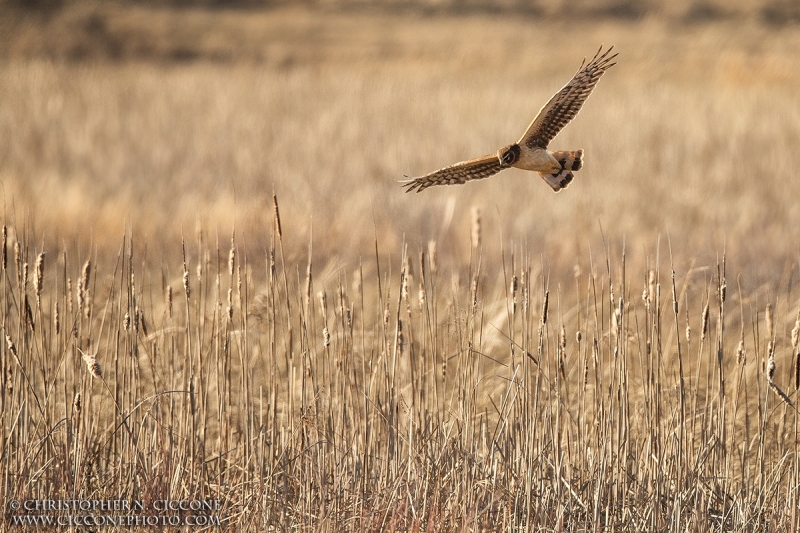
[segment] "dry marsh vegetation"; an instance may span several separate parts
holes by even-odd
[[[50,54],[74,42],[75,35],[56,31],[36,42],[34,25],[9,33],[0,78],[0,167],[5,201],[0,260],[2,469],[3,527],[14,527],[9,502],[36,499],[219,499],[221,526],[232,530],[431,531],[796,531],[800,525],[797,390],[800,385],[800,302],[796,287],[800,215],[791,189],[798,164],[800,35],[793,26],[769,26],[757,17],[728,17],[690,26],[665,17],[565,24],[551,18],[364,13],[287,8],[256,13],[76,6],[50,18],[49,28],[94,27],[120,37],[119,58]],[[555,196],[537,179],[513,170],[484,182],[405,195],[396,180],[495,149],[521,133],[539,107],[601,42],[615,43],[622,54],[577,119],[554,141],[557,147],[586,149],[586,165],[570,189]],[[177,24],[183,29],[171,42],[167,30]]]

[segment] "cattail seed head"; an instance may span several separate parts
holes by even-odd
[[[530,297],[528,279],[527,274],[525,270],[522,270],[520,277],[520,286],[522,287],[521,292],[522,293],[523,313],[527,316],[529,308],[530,301]]]
[[[328,303],[327,294],[325,290],[320,290],[317,294],[317,298],[319,303],[321,312],[323,317],[323,321],[327,323],[328,315]]]
[[[767,304],[765,312],[765,318],[768,336],[771,340],[774,336],[773,311],[772,304]]]
[[[56,335],[60,334],[60,320],[59,305],[58,301],[55,303],[53,317],[54,328]]]
[[[123,318],[123,325],[124,331],[128,332],[130,330],[131,324],[131,320],[130,313],[126,312]]]
[[[18,282],[21,281],[22,261],[21,247],[19,241],[15,239],[14,248],[14,255],[16,271],[17,271]]]
[[[84,264],[82,270],[82,274],[80,282],[80,286],[84,291],[88,291],[89,284],[90,280],[91,270],[91,261],[87,260]]]
[[[583,369],[583,387],[585,388],[588,384],[588,379],[589,367],[588,360],[587,358],[584,362]]]
[[[541,325],[545,325],[547,321],[547,317],[549,301],[549,290],[545,292],[545,294],[543,304],[542,306]]]
[[[517,306],[517,295],[519,283],[517,275],[513,275],[510,290],[512,301],[512,314],[516,314]]]
[[[89,372],[93,377],[98,378],[102,378],[102,368],[101,366],[94,356],[88,354],[81,351],[82,357],[86,365]]]
[[[80,392],[77,392],[74,397],[73,402],[73,410],[74,412],[76,417],[79,416],[82,410],[82,396]]]
[[[327,348],[330,346],[330,335],[329,331],[327,327],[323,327],[323,339],[324,347]]]
[[[306,274],[305,293],[306,309],[306,313],[308,313],[308,307],[310,304],[311,299],[312,277],[312,265],[311,261],[309,261]]]
[[[37,257],[35,265],[35,293],[37,300],[37,305],[41,306],[40,305],[41,301],[41,293],[43,288],[44,268],[44,261],[45,253],[41,252]]]
[[[14,343],[9,334],[6,334],[6,342],[8,350],[16,357],[18,354],[17,349]]]
[[[690,343],[691,343],[691,327],[688,325],[687,324],[685,333],[687,342]]]
[[[83,312],[86,317],[88,318],[90,312],[89,305],[89,287],[91,272],[91,263],[88,259],[84,264],[81,277],[79,281],[79,287],[78,304],[79,312]]]
[[[2,243],[0,243],[0,265],[2,266],[2,270],[5,271],[7,267],[7,226],[4,224],[2,227],[2,232],[0,236]]]
[[[701,322],[702,322],[701,338],[703,341],[706,337],[708,329],[709,317],[709,306],[707,302],[703,309]]]
[[[232,236],[231,243],[231,247],[229,252],[228,261],[228,268],[229,274],[232,280],[234,272],[236,260],[235,259],[236,253],[235,248],[235,244]]]
[[[168,318],[173,318],[173,296],[172,289],[171,285],[167,285],[165,297],[166,301],[166,308]]]
[[[795,360],[794,365],[795,363],[795,390],[800,389],[800,350],[796,350]]]
[[[580,330],[579,330],[577,331],[576,332],[576,341],[579,345],[582,339],[582,334]]]
[[[227,306],[226,310],[229,321],[233,319],[233,317],[234,310],[232,298],[233,294],[233,290],[229,287],[227,294]]]
[[[772,352],[767,362],[766,369],[766,375],[769,382],[772,384],[776,368],[776,365],[774,356],[774,352]]]
[[[429,260],[430,272],[435,275],[437,272],[437,245],[435,240],[428,240],[428,256]]]
[[[678,315],[678,299],[676,290],[675,277],[675,273],[673,269],[672,274],[672,289],[673,307],[673,311],[675,315]]]
[[[399,353],[403,353],[405,345],[405,340],[403,326],[403,322],[401,319],[397,319],[397,348]]]
[[[67,290],[67,310],[69,314],[72,314],[74,310],[73,305],[73,290],[71,278],[68,277],[66,282]]]
[[[279,212],[277,197],[274,193],[273,196],[273,204],[274,218],[275,228],[280,239],[282,236],[282,230]]]
[[[185,292],[185,294],[188,301],[190,298],[191,291],[190,286],[189,274],[188,270],[184,269],[183,276],[182,281],[183,279],[183,285]]]
[[[481,246],[482,233],[481,222],[481,209],[477,206],[473,206],[471,210],[472,225],[471,226],[471,244],[473,249],[476,250]]]
[[[562,323],[560,328],[559,343],[562,353],[565,351],[566,347],[566,333],[564,325]]]
[[[275,277],[276,272],[275,249],[271,246],[269,250],[269,281],[271,285]]]
[[[473,309],[477,308],[478,300],[478,280],[477,276],[473,278],[471,286],[471,301]]]
[[[744,340],[740,339],[737,349],[737,363],[743,366],[746,362],[746,354]]]

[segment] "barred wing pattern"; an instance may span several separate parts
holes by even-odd
[[[518,144],[523,144],[530,148],[546,148],[550,141],[575,117],[605,71],[617,63],[612,63],[618,54],[608,56],[613,49],[613,45],[601,55],[602,45],[591,61],[584,66],[585,60],[574,76],[539,112]]]
[[[407,192],[419,192],[431,186],[440,185],[462,184],[467,181],[487,178],[499,172],[503,169],[497,155],[493,154],[455,164],[441,169],[424,176],[402,182]]]

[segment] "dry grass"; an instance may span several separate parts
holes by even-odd
[[[772,27],[748,16],[688,26],[668,17],[594,23],[470,14],[458,17],[327,12],[289,8],[259,14],[180,12],[114,8],[99,11],[108,34],[123,35],[122,61],[47,60],[55,44],[26,45],[24,27],[5,43],[7,57],[0,70],[0,177],[6,197],[0,298],[4,335],[0,412],[3,422],[1,500],[220,498],[223,523],[237,530],[550,530],[793,531],[798,529],[797,378],[797,249],[800,215],[790,189],[798,163],[800,38],[794,27]],[[539,107],[601,42],[617,44],[621,55],[579,117],[554,142],[557,149],[585,148],[587,163],[570,189],[555,196],[535,177],[513,170],[487,181],[405,196],[395,180],[493,150],[519,135]],[[75,7],[50,20],[53,25],[90,20],[93,11]],[[153,37],[183,21],[175,43]],[[131,53],[137,43],[151,42],[151,55]]]

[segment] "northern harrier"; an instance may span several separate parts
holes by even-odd
[[[573,178],[573,173],[582,167],[583,150],[549,152],[546,148],[550,141],[575,117],[605,71],[617,63],[612,63],[617,54],[609,55],[614,46],[603,52],[601,47],[588,64],[584,61],[575,76],[541,109],[519,142],[501,148],[495,155],[488,155],[446,167],[421,177],[402,182],[407,192],[420,191],[435,185],[463,184],[467,181],[487,178],[509,167],[535,171],[557,192],[569,185]]]

